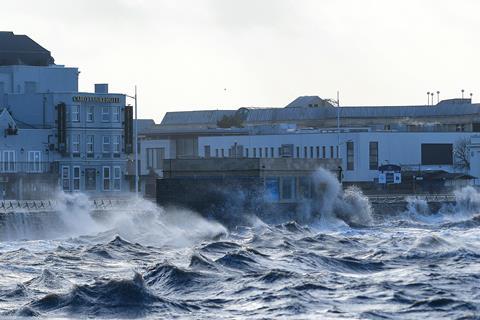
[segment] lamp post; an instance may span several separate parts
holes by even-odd
[[[138,138],[137,117],[137,87],[135,84],[135,89],[134,96],[131,96],[126,94],[125,96],[130,98],[134,100],[135,101],[134,108],[134,116],[135,120],[134,125],[134,152],[135,174],[135,195],[138,196],[139,186],[139,182],[138,161]]]

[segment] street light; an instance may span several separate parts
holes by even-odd
[[[134,96],[132,96],[125,94],[125,96],[130,98],[134,100],[135,102],[134,106],[135,112],[134,110],[135,115],[134,132],[134,151],[135,173],[135,195],[138,196],[139,182],[138,161],[138,138],[137,117],[137,87],[135,84],[135,91]]]

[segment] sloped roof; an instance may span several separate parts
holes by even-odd
[[[12,32],[4,32],[0,32],[0,66],[13,65],[47,66],[54,64],[54,60],[49,51],[44,48],[27,36],[25,35],[16,35]]]
[[[5,108],[3,108],[0,112],[0,127],[3,129],[9,128],[14,128],[16,127],[16,123],[15,121],[8,110]]]
[[[236,110],[208,110],[204,111],[195,111],[173,112],[167,112],[162,120],[161,125],[172,125],[195,124],[215,124],[224,116],[230,116],[235,114]]]
[[[480,114],[480,104],[471,104],[471,99],[454,99],[443,101],[436,105],[432,106],[382,106],[342,107],[338,108],[331,105],[319,107],[272,108],[252,109],[241,108],[242,112],[247,112],[245,123],[272,122],[280,122],[329,119],[336,118],[338,113],[341,118],[413,118],[444,117],[460,115],[471,115]],[[230,116],[235,114],[237,110],[209,110],[203,111],[168,112],[163,119],[161,125],[210,125],[215,126],[217,122],[225,115]]]

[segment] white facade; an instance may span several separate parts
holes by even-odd
[[[198,137],[199,157],[205,157],[205,150],[210,149],[210,157],[229,157],[228,151],[233,145],[243,146],[243,156],[246,157],[248,152],[248,157],[272,157],[271,149],[274,157],[279,157],[279,148],[287,144],[293,145],[293,157],[304,158],[336,158],[338,145],[338,156],[342,161],[342,166],[344,174],[344,181],[351,182],[371,182],[378,177],[377,167],[370,167],[370,142],[378,142],[378,165],[387,164],[396,164],[412,170],[444,170],[448,172],[459,172],[453,164],[426,165],[422,164],[422,144],[454,144],[462,138],[470,138],[474,133],[458,132],[365,132],[323,133],[303,133],[296,132],[276,135],[221,136]],[[347,143],[353,143],[353,170],[349,169],[347,165]]]

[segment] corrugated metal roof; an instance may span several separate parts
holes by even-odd
[[[247,112],[245,124],[263,122],[280,122],[329,119],[336,118],[339,110],[341,118],[418,118],[448,116],[480,114],[480,104],[471,104],[469,99],[454,99],[452,100],[445,100],[434,106],[377,106],[373,107],[369,106],[342,107],[339,109],[329,104],[319,107],[300,107],[249,109],[242,108]],[[235,114],[236,110],[210,110],[206,111],[168,112],[162,121],[162,125],[215,125],[224,115],[231,116]]]
[[[174,112],[167,112],[163,119],[161,123],[163,125],[170,125],[193,124],[215,124],[219,120],[225,115],[230,116],[235,114],[236,110],[206,110],[204,111],[196,111]]]

